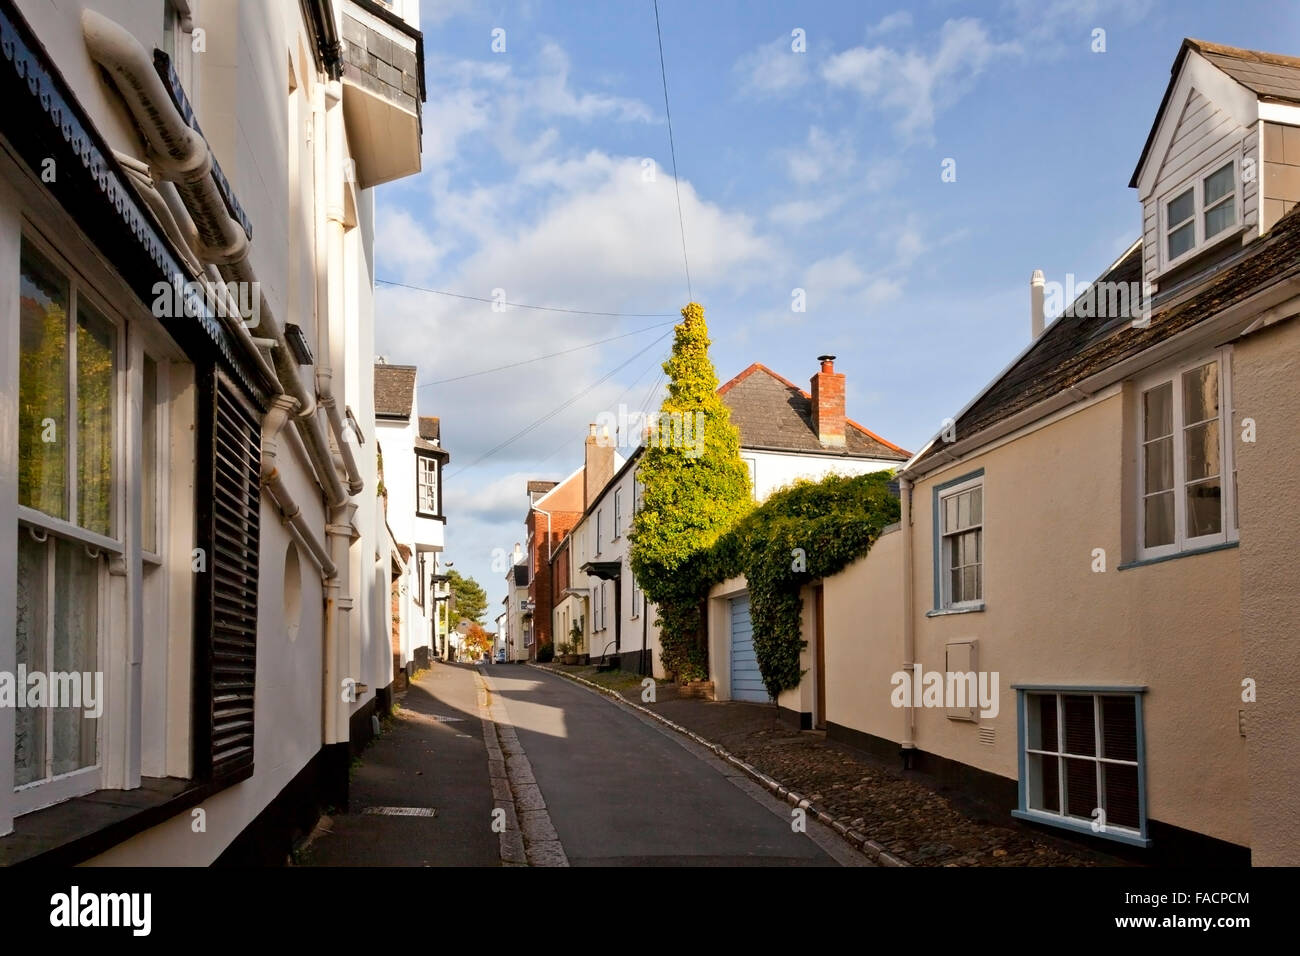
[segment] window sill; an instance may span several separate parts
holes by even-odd
[[[930,610],[926,612],[925,616],[929,618],[970,613],[983,612],[986,605],[982,602],[978,604],[964,607],[947,608]]]
[[[1037,823],[1086,835],[1148,849],[1152,843],[1151,839],[1132,832],[1112,829],[1094,831],[1090,821],[1083,821],[1030,810],[1015,809],[1010,812],[1014,818],[1028,822]]]
[[[0,838],[0,866],[31,864],[42,866],[67,866],[79,864],[201,803],[214,794],[252,775],[252,766],[218,782],[198,782],[175,778],[142,778],[140,787],[132,790],[101,790],[23,815],[15,819],[13,832]]]
[[[1116,570],[1121,571],[1144,566],[1151,565],[1187,557],[1236,548],[1239,546],[1239,541],[1230,541],[1224,543],[1182,551],[1157,557],[1140,559],[1119,565]]]
[[[442,523],[446,523],[447,520],[445,516],[438,514],[424,513],[417,510],[416,514],[417,518],[442,522]]]

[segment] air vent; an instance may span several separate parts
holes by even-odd
[[[987,726],[982,726],[978,728],[977,735],[979,743],[991,746],[995,743],[995,728]]]

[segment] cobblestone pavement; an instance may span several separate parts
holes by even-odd
[[[777,723],[772,705],[677,698],[675,684],[660,684],[656,689],[656,703],[643,705],[716,743],[873,839],[893,854],[914,865],[989,866],[1074,866],[1125,865],[1123,860],[1065,842],[1018,825],[997,821],[991,812],[965,801],[960,793],[946,792],[916,772],[904,773],[897,762],[885,762],[825,738],[820,732],[799,732]],[[642,704],[640,684],[616,679],[608,682],[632,703]],[[593,679],[591,668],[553,668]]]

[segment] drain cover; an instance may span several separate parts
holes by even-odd
[[[427,807],[368,807],[363,810],[364,815],[408,816],[415,817],[435,817],[437,812],[435,808]]]
[[[462,722],[465,718],[451,716],[437,715],[433,715],[433,719],[438,722]]]

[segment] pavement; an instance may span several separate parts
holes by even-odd
[[[475,666],[438,663],[417,677],[402,696],[391,727],[364,751],[352,777],[349,812],[323,819],[303,857],[308,866],[498,866],[501,862],[498,836],[491,829],[493,794],[489,779],[483,727],[479,714]],[[411,814],[433,809],[433,816]]]
[[[486,866],[526,860],[533,865],[610,866],[863,866],[871,862],[829,829],[796,812],[714,753],[650,718],[560,676],[522,665],[465,665],[436,663],[412,682],[389,729],[366,750],[354,772],[350,813],[323,820],[303,858],[307,865],[393,865]],[[510,833],[500,833],[502,816]]]

